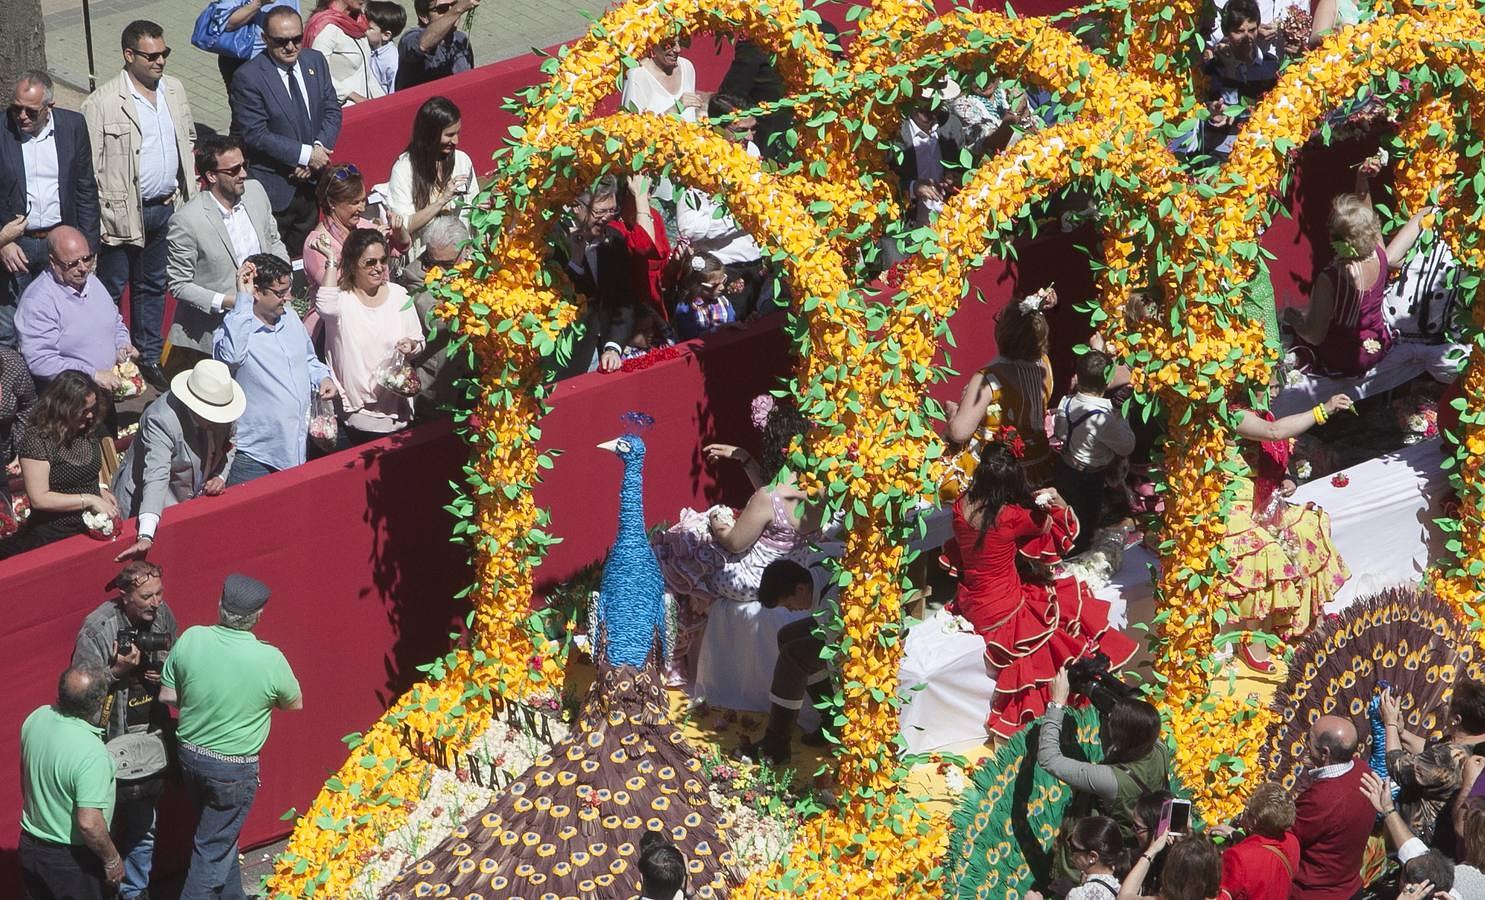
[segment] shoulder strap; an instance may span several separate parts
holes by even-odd
[[[1278,846],[1271,844],[1262,844],[1263,849],[1270,851],[1279,858],[1283,865],[1285,870],[1291,879],[1294,877],[1295,871],[1290,861],[1287,856]]]

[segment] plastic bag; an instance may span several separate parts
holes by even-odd
[[[317,392],[311,395],[311,403],[309,408],[308,435],[316,446],[323,450],[332,450],[337,446],[338,432],[338,422],[334,400],[321,397]]]
[[[391,356],[374,371],[374,380],[376,384],[403,397],[414,397],[423,389],[417,372],[409,362],[405,354],[398,350],[394,350]]]
[[[121,400],[139,395],[144,391],[145,383],[136,363],[128,358],[124,351],[120,351],[118,355],[119,359],[114,368],[114,372],[120,380],[120,385],[113,392],[114,399]]]

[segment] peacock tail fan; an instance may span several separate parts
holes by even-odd
[[[1443,602],[1426,589],[1397,587],[1355,602],[1338,615],[1323,619],[1295,648],[1286,680],[1277,691],[1271,705],[1276,714],[1261,750],[1260,764],[1268,779],[1291,789],[1306,766],[1309,728],[1322,714],[1351,718],[1362,742],[1357,755],[1366,760],[1374,740],[1368,711],[1377,693],[1388,685],[1399,699],[1405,728],[1427,738],[1438,738],[1444,726],[1447,705],[1457,676],[1480,677],[1480,666],[1470,630]]]
[[[996,753],[978,766],[950,818],[951,835],[945,862],[945,897],[954,900],[977,898],[1018,900],[1039,881],[1045,883],[1054,863],[1054,842],[1073,791],[1035,764],[1035,750],[1040,725],[1032,724],[1002,744]],[[1104,757],[1098,734],[1099,720],[1094,709],[1070,710],[1067,721],[1076,727],[1064,728],[1063,751],[1069,758],[1097,762]]]

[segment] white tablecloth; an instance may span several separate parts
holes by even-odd
[[[1431,556],[1439,554],[1443,541],[1432,520],[1440,515],[1438,500],[1448,492],[1440,442],[1435,438],[1347,469],[1348,486],[1335,488],[1327,477],[1302,485],[1291,501],[1316,503],[1331,513],[1334,542],[1353,575],[1325,609],[1336,612],[1359,597],[1391,586],[1416,582]],[[905,700],[900,724],[909,753],[962,750],[983,743],[994,683],[984,669],[982,639],[953,626],[953,618],[940,611],[908,631],[900,677],[900,694]],[[766,712],[778,629],[803,614],[764,609],[753,603],[713,605],[700,656],[696,692],[718,707]],[[1123,625],[1127,608],[1148,609],[1154,592],[1149,570],[1156,558],[1141,546],[1126,551],[1121,569],[1095,595],[1110,603],[1112,623]],[[941,541],[947,534],[947,511],[936,511],[930,520],[929,539]],[[805,727],[814,726],[813,710],[806,710]]]
[[[1377,366],[1357,378],[1344,379],[1318,375],[1306,375],[1295,384],[1286,386],[1270,404],[1274,416],[1283,416],[1310,409],[1340,392],[1356,400],[1382,393],[1402,385],[1426,372],[1439,382],[1452,382],[1458,373],[1458,362],[1467,352],[1467,348],[1453,344],[1420,344],[1399,342],[1392,347]]]

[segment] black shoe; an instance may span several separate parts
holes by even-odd
[[[144,381],[158,392],[163,393],[169,389],[169,382],[158,364],[152,363],[139,363],[138,368]]]
[[[792,754],[792,750],[787,739],[781,740],[766,732],[756,740],[743,742],[738,749],[739,756],[761,764],[769,764],[775,766],[783,766],[789,764]]]

